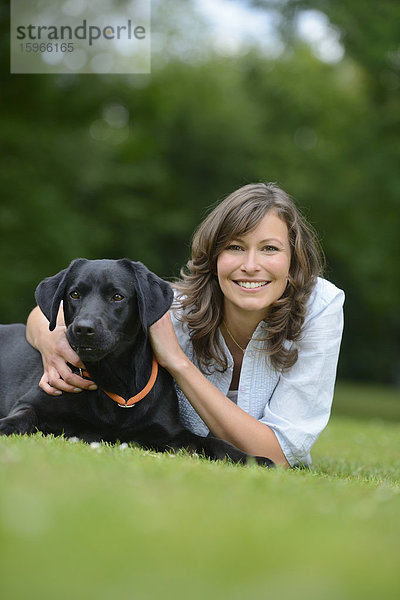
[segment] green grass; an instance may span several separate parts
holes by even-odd
[[[211,462],[197,457],[161,455],[136,448],[122,448],[103,445],[98,448],[43,436],[0,438],[0,597],[5,600],[34,599],[180,599],[211,599],[234,600],[268,598],[283,600],[319,600],[396,599],[400,598],[400,423],[390,422],[372,413],[370,421],[340,416],[337,402],[333,419],[314,447],[312,470],[268,471],[254,465],[247,467]],[[379,402],[396,403],[398,399],[381,389]]]

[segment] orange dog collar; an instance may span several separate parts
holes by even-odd
[[[145,387],[138,393],[127,400],[116,394],[104,390],[104,392],[122,408],[130,408],[134,407],[137,403],[149,394],[153,387],[157,378],[158,374],[158,363],[153,354],[152,369],[149,380]],[[80,370],[80,375],[90,378],[90,374],[86,371]]]

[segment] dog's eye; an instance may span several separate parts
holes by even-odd
[[[124,298],[121,294],[117,293],[116,293],[112,296],[112,300],[116,301],[117,302],[118,302],[124,299]]]
[[[70,297],[74,299],[79,299],[80,297],[80,293],[76,290],[74,290],[70,292]]]

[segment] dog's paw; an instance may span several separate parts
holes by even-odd
[[[251,457],[249,460],[250,463],[252,461],[250,460],[255,460],[258,465],[270,468],[272,468],[276,466],[274,462],[268,458],[259,456],[255,456],[257,457]]]
[[[248,464],[246,465],[256,464],[261,466],[270,468],[275,467],[275,463],[268,458],[259,456],[254,456],[246,453],[238,449],[229,443],[229,447],[225,447],[225,459],[227,458],[232,461],[239,464]]]
[[[246,465],[256,464],[261,466],[270,468],[275,467],[275,463],[268,458],[259,456],[254,456],[246,453],[238,449],[234,445],[229,444],[222,449],[218,449],[220,454],[216,457],[223,460],[227,459],[233,462],[240,464],[248,464]]]

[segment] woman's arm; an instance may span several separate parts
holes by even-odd
[[[274,433],[268,426],[262,423],[244,411],[230,400],[208,380],[186,356],[180,347],[173,327],[169,312],[150,328],[150,339],[158,362],[169,371],[193,407],[215,436],[230,442],[240,449],[252,455],[268,457],[277,464],[287,468],[288,464]]]
[[[40,388],[50,395],[57,396],[64,392],[78,393],[85,389],[98,389],[94,382],[84,379],[73,373],[66,363],[79,367],[84,367],[79,357],[73,350],[69,344],[65,334],[66,330],[61,306],[58,315],[56,328],[52,331],[49,330],[49,322],[37,306],[30,314],[27,321],[26,336],[29,343],[41,353],[43,362],[44,372],[39,384]]]

